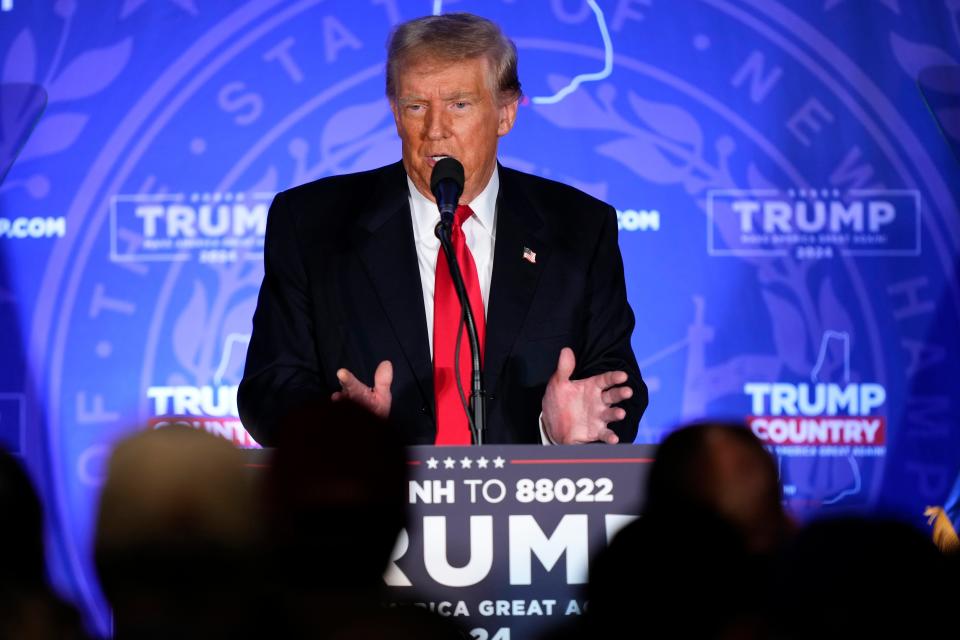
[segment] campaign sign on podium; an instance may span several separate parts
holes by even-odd
[[[478,639],[498,640],[533,637],[540,631],[582,614],[585,606],[584,593],[592,559],[620,529],[640,514],[646,480],[655,447],[651,446],[509,446],[409,448],[410,478],[407,498],[410,510],[408,526],[401,534],[384,578],[396,603],[416,604],[452,618]]]

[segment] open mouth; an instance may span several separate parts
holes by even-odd
[[[432,155],[427,157],[427,161],[429,166],[433,167],[436,163],[445,158],[452,157],[447,155]]]

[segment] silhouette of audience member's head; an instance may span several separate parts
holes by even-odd
[[[600,637],[627,626],[648,637],[747,638],[762,637],[766,628],[764,593],[768,584],[767,557],[783,543],[789,525],[782,507],[776,466],[762,445],[742,424],[698,423],[673,431],[658,448],[647,482],[647,496],[642,517],[624,528],[593,562],[588,593],[590,608],[584,621],[586,633]]]
[[[22,587],[35,587],[45,584],[45,566],[43,536],[43,516],[41,503],[28,476],[17,459],[5,451],[0,450],[0,513],[4,519],[0,529],[0,553],[3,559],[0,563],[0,584]]]
[[[273,452],[264,487],[268,547],[276,590],[272,597],[273,619],[283,620],[287,637],[342,639],[437,638],[468,638],[449,620],[413,607],[386,607],[383,574],[406,518],[407,468],[405,451],[392,425],[348,401],[318,403],[299,409],[281,421],[277,449]]]
[[[76,638],[84,637],[79,617],[74,609],[59,599],[48,586],[46,580],[42,505],[31,481],[18,459],[0,449],[0,512],[2,519],[0,526],[0,638],[15,638],[29,640]]]
[[[238,616],[237,603],[249,597],[249,556],[256,534],[255,492],[241,452],[226,440],[186,427],[178,426],[140,432],[120,442],[111,456],[100,502],[95,544],[95,560],[103,590],[114,611],[116,637],[198,637],[234,635],[241,637],[250,630],[248,617]]]
[[[754,637],[761,611],[756,602],[762,576],[744,545],[741,534],[728,523],[707,511],[693,511],[676,518],[659,515],[644,516],[625,527],[593,561],[587,593],[589,608],[584,620],[583,637],[622,637],[623,629],[630,629],[633,636],[657,638],[670,637],[685,638]]]
[[[757,438],[744,425],[737,423],[705,422],[690,425],[673,432],[659,446],[648,480],[647,499],[644,511],[647,515],[663,514],[673,518],[689,510],[708,511],[727,521],[741,533],[750,552],[767,553],[774,551],[785,539],[792,526],[783,509],[780,485],[775,462]]]
[[[312,588],[361,589],[382,586],[382,575],[405,519],[407,477],[405,452],[395,432],[388,423],[349,401],[316,403],[299,409],[281,421],[278,443],[267,473],[265,489],[267,520],[272,545],[278,554],[287,579]]]
[[[957,600],[956,574],[950,577],[946,560],[927,536],[908,524],[892,520],[845,517],[814,522],[803,529],[786,551],[777,572],[775,619],[778,638],[834,637],[895,637],[911,629],[903,638],[921,634],[927,637],[948,637],[956,632],[953,614]]]

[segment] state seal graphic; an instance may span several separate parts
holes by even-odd
[[[400,146],[384,89],[384,42],[393,24],[437,9],[473,11],[497,20],[517,45],[525,96],[515,129],[501,142],[500,159],[507,166],[562,181],[602,198],[617,208],[629,298],[637,319],[633,345],[652,396],[637,442],[652,445],[682,422],[707,416],[741,417],[778,459],[786,501],[800,517],[827,509],[902,509],[919,518],[925,504],[942,504],[956,476],[958,442],[955,394],[960,316],[960,227],[950,150],[957,145],[957,92],[943,73],[960,58],[960,31],[931,30],[932,23],[959,25],[956,2],[821,2],[803,6],[774,0],[591,1],[549,0],[441,3],[391,0],[254,0],[229,6],[197,0],[123,0],[91,6],[64,1],[2,13],[11,35],[0,42],[4,84],[0,245],[19,275],[0,280],[0,305],[17,304],[24,373],[0,388],[0,436],[13,442],[42,482],[57,535],[55,573],[105,633],[110,617],[97,591],[89,558],[97,494],[113,442],[136,429],[177,422],[256,448],[237,417],[236,400],[260,280],[266,212],[275,192],[321,177],[381,166],[400,158]],[[848,27],[869,24],[869,52]]]

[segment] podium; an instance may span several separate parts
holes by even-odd
[[[479,447],[409,447],[408,527],[401,532],[384,577],[390,599],[399,606],[420,606],[451,618],[479,640],[502,640],[528,638],[583,613],[586,604],[583,591],[589,576],[591,559],[624,526],[640,514],[648,471],[656,448],[649,445],[616,446],[598,445],[562,446],[490,445]],[[262,463],[267,452],[250,452],[253,460]]]

